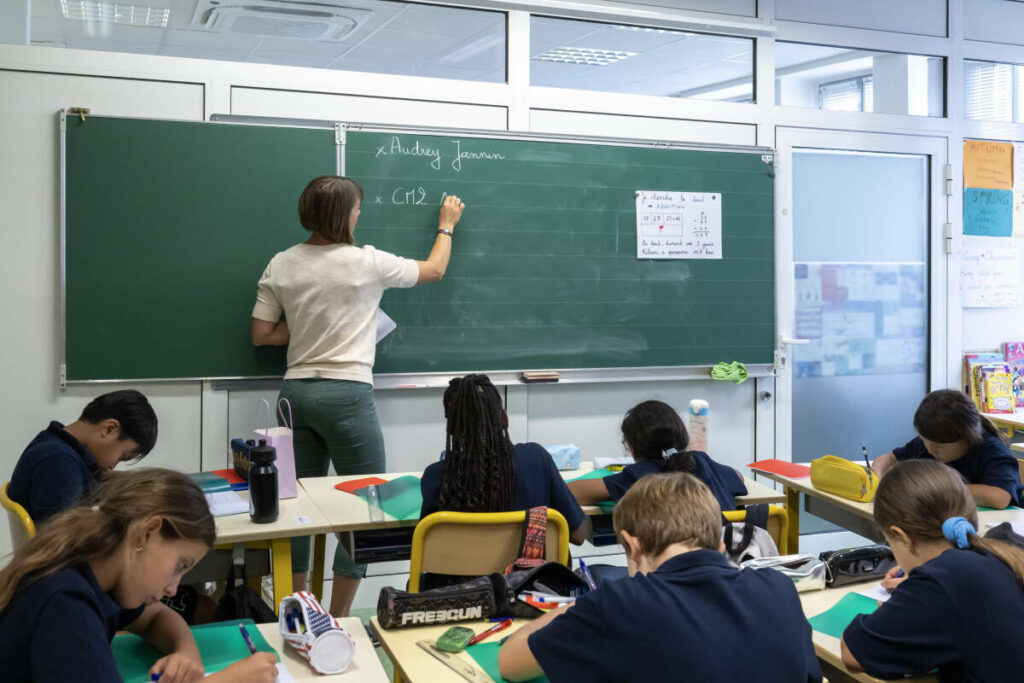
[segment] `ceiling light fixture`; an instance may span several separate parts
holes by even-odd
[[[630,52],[592,48],[565,46],[551,49],[533,58],[539,61],[594,66],[606,66],[623,60],[636,55],[636,52]]]
[[[103,2],[96,0],[60,0],[62,12],[65,19],[95,22],[162,28],[166,28],[169,20],[170,10],[165,8],[157,8],[141,6],[125,3],[117,3]]]

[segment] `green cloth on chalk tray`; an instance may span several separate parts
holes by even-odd
[[[251,619],[243,619],[191,627],[192,633],[196,641],[207,674],[217,672],[236,662],[249,656],[250,652],[238,628],[239,622],[244,624],[258,651],[277,654],[264,638]],[[134,633],[114,636],[111,647],[118,670],[125,683],[148,683],[150,679],[149,670],[157,660],[165,656]]]
[[[862,614],[872,614],[878,607],[878,601],[857,593],[849,593],[828,610],[808,619],[812,629],[840,639],[843,633],[857,615]]]
[[[506,680],[500,676],[498,662],[498,653],[501,646],[501,642],[491,642],[487,643],[481,643],[467,647],[465,651],[471,656],[481,669],[495,682],[499,683]],[[549,681],[545,675],[534,679],[530,679],[529,683],[540,683]]]
[[[398,520],[418,520],[423,503],[419,477],[406,475],[378,485],[381,502],[380,507],[388,515]],[[362,500],[367,500],[366,487],[354,491]]]
[[[720,362],[713,367],[711,371],[711,376],[713,380],[731,381],[737,384],[744,382],[748,377],[748,372],[744,364],[740,362],[734,362],[730,363]]]

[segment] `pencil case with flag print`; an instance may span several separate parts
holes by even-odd
[[[311,592],[301,591],[283,598],[279,611],[279,627],[285,642],[309,663],[313,669],[322,674],[337,674],[347,670],[354,656],[355,643],[352,637],[333,616],[327,612]]]

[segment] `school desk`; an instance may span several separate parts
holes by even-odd
[[[878,683],[880,680],[863,673],[853,673],[847,670],[841,661],[840,639],[818,631],[812,631],[812,637],[816,654],[821,664],[826,679],[831,683],[842,683],[846,681],[855,681],[859,683]],[[800,599],[805,616],[809,618],[828,610],[847,594],[872,587],[875,582],[865,582],[837,588],[803,592],[799,594]],[[928,676],[900,679],[902,683],[937,683],[937,676]]]
[[[1024,429],[1024,410],[1018,410],[1011,414],[995,414],[983,413],[983,415],[993,422],[997,427],[1007,430],[1008,435],[1012,437],[1017,429]]]
[[[270,646],[278,652],[288,672],[297,683],[308,681],[319,681],[345,683],[389,683],[389,679],[376,653],[372,643],[361,621],[356,616],[338,619],[343,628],[352,635],[355,645],[354,657],[348,669],[342,674],[326,675],[319,674],[284,641],[277,623],[261,624],[257,627]]]
[[[216,544],[221,546],[245,543],[247,547],[270,548],[272,561],[275,611],[281,600],[292,592],[291,537],[306,535],[321,535],[330,530],[331,526],[327,517],[304,490],[299,486],[297,498],[279,500],[279,517],[274,523],[262,524],[253,523],[248,514],[215,517],[217,535]],[[249,492],[240,492],[240,495],[247,496]],[[322,591],[315,594],[322,595]]]
[[[403,527],[414,527],[419,519],[399,520],[384,514],[384,521],[377,522],[371,521],[369,505],[361,497],[337,490],[334,485],[342,482],[374,476],[387,480],[403,476],[421,476],[420,472],[410,473],[388,473],[376,475],[358,475],[304,478],[299,480],[300,486],[326,515],[333,531],[339,533],[339,539],[343,546],[351,552],[355,544],[354,535],[360,532],[378,531]],[[737,505],[749,505],[765,503],[783,503],[786,499],[784,495],[749,478],[744,478],[749,494],[736,498]],[[314,593],[319,595],[319,588],[322,584],[325,537],[320,535],[315,538],[312,583]],[[592,471],[592,462],[584,462],[579,469],[559,472],[568,481]],[[582,506],[584,513],[589,516],[606,514],[596,505]]]
[[[441,625],[391,629],[383,629],[375,616],[370,619],[370,627],[394,665],[397,680],[403,683],[466,683],[466,679],[417,645],[418,641],[427,640],[432,643],[449,628],[454,625],[467,627],[479,633],[495,625],[487,620],[472,621]],[[480,683],[486,683],[490,680],[466,651],[453,655],[463,666],[473,667]],[[483,641],[484,643],[497,642],[529,623],[529,619],[513,619],[511,626]]]
[[[758,472],[759,475],[782,484],[786,495],[786,506],[789,512],[789,532],[788,547],[790,553],[799,552],[799,493],[805,493],[805,510],[864,537],[880,542],[885,541],[873,520],[873,503],[858,502],[816,489],[811,483],[810,477],[793,478],[771,473]],[[1012,509],[996,511],[979,511],[979,523],[984,534],[986,524],[1007,521],[1024,521],[1024,510]]]

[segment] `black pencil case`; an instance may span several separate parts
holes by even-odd
[[[492,616],[497,612],[498,606],[495,595],[495,579],[499,581],[503,593],[505,585],[504,577],[497,575],[479,577],[449,586],[413,593],[386,586],[380,592],[377,609],[378,621],[383,628],[397,628],[437,624],[453,623],[461,621],[476,620]]]
[[[826,585],[831,588],[865,581],[882,579],[889,570],[897,564],[890,548],[884,544],[822,552],[818,558],[826,564]]]

